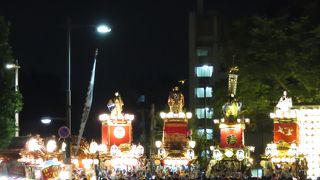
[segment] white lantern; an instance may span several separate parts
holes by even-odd
[[[225,154],[225,156],[229,158],[233,156],[234,153],[233,152],[231,149],[227,149],[224,154]]]
[[[138,156],[142,156],[144,153],[144,147],[140,145],[138,145],[136,149],[136,155]]]
[[[220,150],[216,149],[213,151],[213,158],[218,161],[222,160],[222,154]]]
[[[57,147],[56,141],[52,139],[48,141],[46,146],[47,152],[51,153],[55,151]]]
[[[244,150],[240,149],[241,150],[237,150],[236,153],[236,158],[240,161],[244,160],[245,156],[245,154]]]
[[[103,154],[106,154],[107,152],[107,148],[106,144],[100,144],[98,147],[98,151]]]
[[[189,146],[192,148],[194,148],[196,144],[196,142],[192,140],[190,141],[189,142]]]
[[[158,150],[158,154],[161,158],[162,157],[165,155],[165,149],[163,148],[159,148]]]
[[[40,150],[41,147],[38,140],[34,138],[31,138],[27,143],[27,147],[29,151],[35,151]]]
[[[94,141],[93,140],[90,144],[89,151],[91,154],[95,154],[97,151],[99,147],[97,143]]]
[[[110,149],[110,153],[112,156],[116,156],[118,152],[119,149],[118,148],[116,145],[112,145]]]
[[[160,148],[162,144],[162,142],[160,141],[156,141],[155,144],[157,148]]]
[[[187,156],[189,160],[190,158],[190,160],[194,158],[194,150],[192,149],[188,149],[187,152]]]

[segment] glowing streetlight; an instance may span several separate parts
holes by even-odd
[[[42,117],[40,121],[44,124],[47,125],[48,125],[54,120],[62,121],[66,121],[66,119],[65,118],[57,117]]]
[[[111,32],[111,28],[105,25],[100,25],[97,27],[97,31],[100,33],[106,33]]]

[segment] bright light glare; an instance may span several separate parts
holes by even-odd
[[[27,143],[27,147],[29,151],[35,151],[40,150],[40,146],[38,140],[33,138],[31,138]]]
[[[7,64],[6,67],[7,69],[11,69],[15,67],[15,65],[13,64]]]
[[[97,31],[100,33],[107,33],[111,31],[111,28],[105,25],[101,25],[97,27]]]
[[[52,139],[48,141],[47,144],[46,149],[47,147],[47,151],[51,153],[55,151],[57,147],[56,141]]]
[[[45,118],[41,119],[41,121],[42,123],[48,125],[46,124],[50,124],[52,120],[49,118]]]

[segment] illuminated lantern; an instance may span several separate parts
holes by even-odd
[[[140,145],[138,145],[136,149],[136,155],[138,156],[142,156],[144,153],[144,147]]]
[[[222,160],[222,154],[220,150],[216,149],[213,151],[213,159],[217,160],[218,161]]]
[[[237,150],[236,153],[236,158],[240,161],[244,160],[245,158],[245,154],[244,150],[240,149],[241,150]]]
[[[233,156],[234,154],[232,150],[231,149],[227,149],[224,154],[225,154],[225,156],[229,158]]]
[[[119,149],[118,146],[114,145],[112,145],[110,149],[110,153],[112,156],[116,156],[118,152]]]
[[[90,144],[89,149],[89,151],[91,154],[95,154],[98,150],[99,146],[98,145],[95,141],[92,141]]]
[[[31,138],[27,143],[27,147],[29,151],[35,151],[40,150],[41,147],[38,140],[34,138]]]
[[[188,159],[192,160],[194,157],[194,150],[192,149],[188,149],[187,151],[187,155]]]
[[[163,148],[159,148],[158,151],[158,155],[159,153],[160,157],[163,157],[165,154],[165,149]]]
[[[48,141],[46,147],[47,151],[50,153],[54,152],[56,150],[57,146],[56,141],[52,139]]]

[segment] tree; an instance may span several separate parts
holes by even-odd
[[[15,110],[21,111],[22,105],[22,97],[20,93],[14,91],[14,75],[15,75],[13,71],[9,71],[5,68],[5,64],[9,63],[13,63],[12,50],[9,44],[9,23],[5,21],[4,17],[0,17],[0,75],[0,130],[0,148],[6,147],[10,142],[10,141],[14,135],[15,131],[15,119],[14,114]]]
[[[232,64],[230,54],[236,55],[235,64],[239,66],[240,70],[239,82],[237,95],[239,100],[244,101],[245,113],[256,122],[255,125],[259,125],[268,119],[268,114],[273,109],[284,90],[288,91],[289,95],[294,98],[294,103],[320,103],[320,94],[319,90],[320,82],[320,64],[317,62],[320,56],[320,25],[315,25],[306,17],[301,17],[297,19],[291,19],[287,17],[274,18],[270,19],[257,16],[249,18],[245,18],[234,23],[228,39],[224,45],[224,52],[228,67]]]

